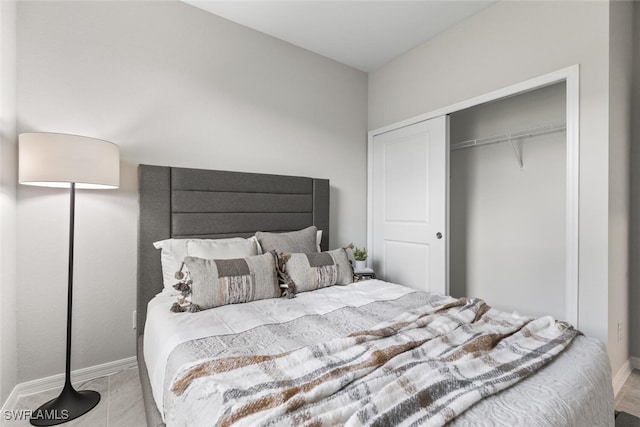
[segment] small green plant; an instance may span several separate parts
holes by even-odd
[[[361,248],[355,247],[353,251],[354,259],[357,261],[366,261],[368,255],[365,247]]]

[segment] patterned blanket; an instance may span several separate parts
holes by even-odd
[[[221,395],[221,408],[211,425],[314,425],[443,425],[482,398],[504,389],[535,372],[563,350],[579,332],[567,324],[548,317],[533,319],[516,317],[491,309],[480,299],[447,299],[438,300],[402,314],[391,321],[326,342],[279,354],[223,357],[207,361],[194,366],[173,381],[171,389],[178,396],[187,393],[194,382],[205,381]]]

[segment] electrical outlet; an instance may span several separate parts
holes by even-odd
[[[617,341],[620,342],[622,341],[622,323],[620,320],[617,325]]]
[[[137,326],[137,312],[135,309],[132,313],[132,329],[134,329],[135,330]]]

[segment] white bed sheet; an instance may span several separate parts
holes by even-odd
[[[613,392],[608,358],[604,346],[593,338],[579,336],[557,359],[535,374],[507,390],[484,399],[455,419],[452,426],[512,426],[515,421],[524,426],[613,426]],[[272,299],[226,306],[197,313],[174,314],[168,310],[175,298],[160,294],[149,302],[144,338],[144,355],[148,370],[154,398],[159,411],[164,420],[163,392],[167,362],[172,351],[182,343],[204,337],[239,333],[263,325],[290,321],[309,314],[325,314],[344,307],[359,307],[373,302],[397,299],[415,290],[379,280],[367,280],[343,287],[336,286],[299,294],[294,300]]]
[[[160,413],[164,419],[163,400],[163,387],[167,361],[173,349],[184,342],[205,337],[239,333],[263,325],[290,321],[309,314],[325,314],[344,307],[359,307],[373,302],[391,300],[415,291],[410,288],[378,280],[366,280],[346,286],[335,286],[298,294],[295,299],[267,299],[245,304],[228,305],[196,313],[171,313],[170,308],[177,297],[159,294],[149,302],[144,333],[144,356],[148,371],[154,399]]]

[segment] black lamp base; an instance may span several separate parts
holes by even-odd
[[[77,391],[69,384],[67,383],[58,397],[44,404],[31,413],[30,424],[36,426],[50,426],[62,424],[77,418],[93,409],[100,402],[100,393],[88,390]]]

